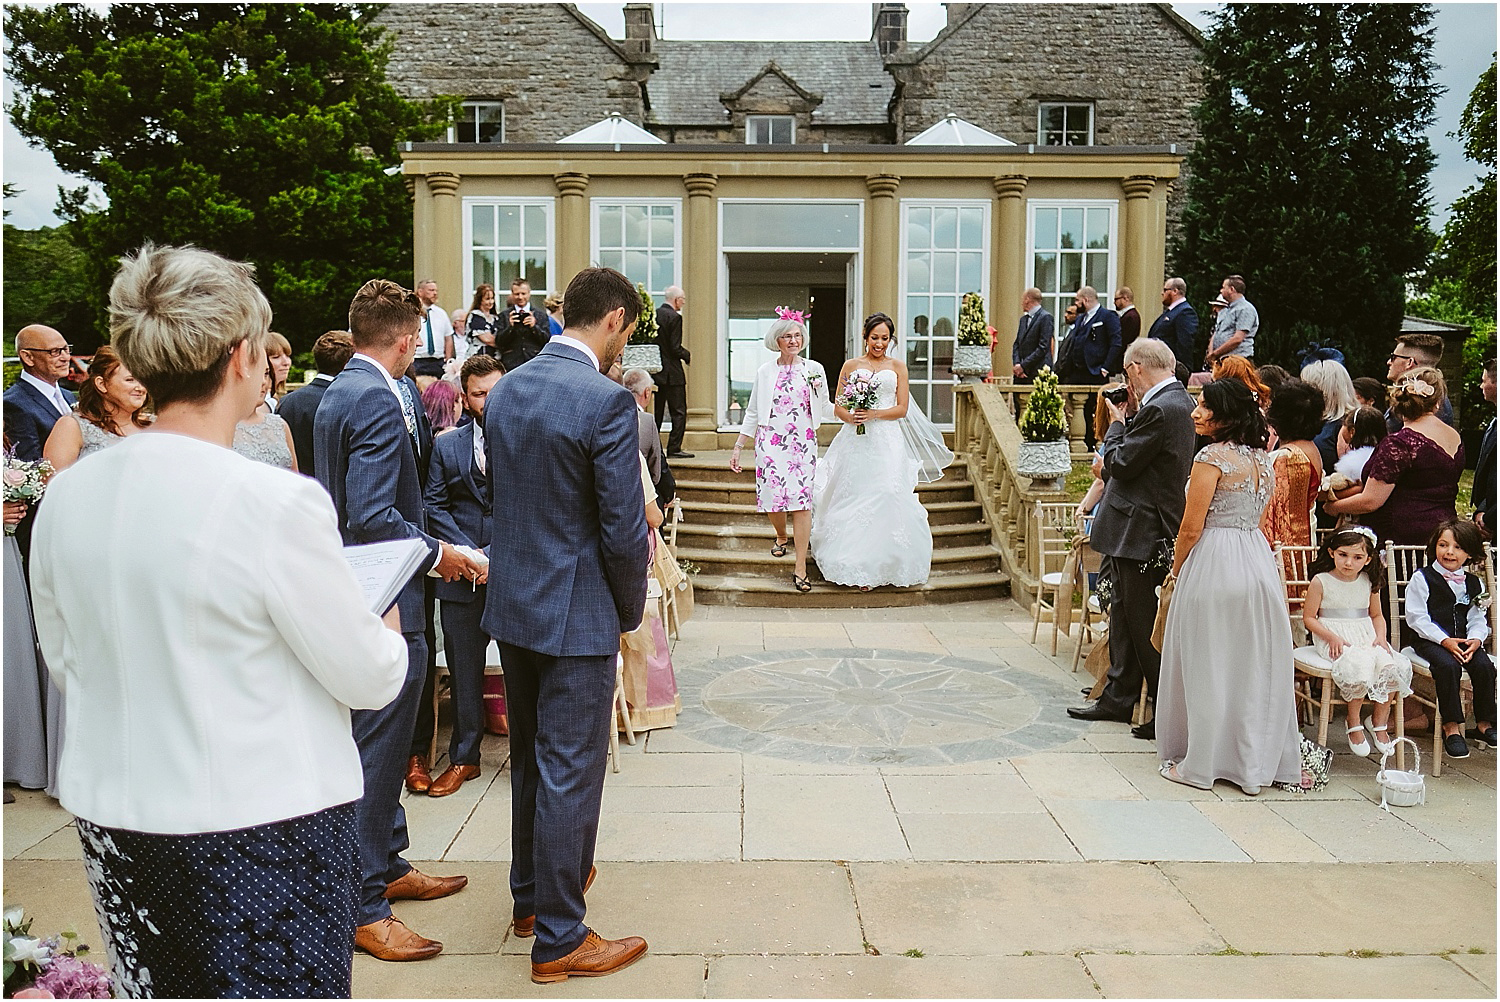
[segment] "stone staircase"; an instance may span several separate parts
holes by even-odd
[[[949,465],[941,482],[919,485],[918,494],[929,515],[934,545],[932,572],[926,585],[916,588],[879,587],[868,592],[825,582],[811,558],[808,567],[814,590],[803,595],[791,584],[792,555],[777,559],[769,554],[776,537],[766,516],[756,512],[753,468],[736,475],[729,468],[729,451],[699,452],[693,459],[671,460],[683,511],[677,537],[678,556],[700,568],[694,577],[695,599],[698,603],[766,607],[886,607],[937,604],[1000,597],[1009,594],[1009,579],[1000,569],[1000,558],[962,462]]]

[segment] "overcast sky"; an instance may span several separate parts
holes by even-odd
[[[1488,2],[1437,4],[1435,56],[1438,82],[1449,89],[1437,102],[1437,121],[1428,134],[1438,160],[1432,176],[1435,227],[1440,227],[1450,204],[1477,177],[1478,166],[1464,159],[1460,143],[1446,135],[1455,130],[1470,90],[1496,50],[1496,5]],[[794,3],[660,3],[657,8],[663,38],[681,39],[862,40],[870,35],[871,7],[869,3],[814,2]],[[80,181],[62,173],[47,152],[28,146],[6,118],[3,129],[3,180],[24,189],[22,195],[6,201],[7,221],[24,229],[54,224],[58,185],[76,186]],[[947,15],[942,4],[909,2],[909,41],[920,43],[931,39],[943,26]],[[578,7],[614,37],[623,37],[623,3],[580,3]],[[1208,27],[1210,12],[1220,5],[1176,3],[1173,8],[1202,29]],[[4,81],[4,99],[8,109],[12,94],[9,76]]]

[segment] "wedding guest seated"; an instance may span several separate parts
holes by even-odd
[[[641,731],[673,726],[681,707],[665,626],[655,602],[648,602],[643,621],[637,629],[621,636],[621,652],[624,662],[624,687],[633,731]],[[663,581],[660,556],[667,556],[658,531],[665,518],[656,501],[656,489],[651,482],[646,460],[642,455],[642,489],[652,560],[646,576],[655,578],[661,588],[674,587],[682,580],[679,568],[675,576]],[[664,561],[676,569],[675,560]]]
[[[272,411],[266,401],[275,377],[274,367],[268,364],[263,386],[269,391],[267,397],[258,401],[249,416],[236,425],[233,443],[233,450],[248,459],[296,472],[298,468],[294,456],[294,445],[290,428],[280,416]]]
[[[1257,369],[1247,357],[1235,355],[1228,355],[1220,358],[1213,363],[1212,379],[1235,379],[1245,384],[1253,393],[1259,406],[1264,414],[1269,406],[1272,398],[1271,388],[1260,380]]]
[[[640,450],[647,463],[653,484],[659,486],[664,465],[663,461],[660,434],[652,414],[653,406],[652,398],[657,391],[656,386],[650,374],[643,369],[634,368],[624,372],[621,377],[622,385],[632,393],[639,411],[638,415]]]
[[[352,338],[348,331],[328,331],[319,337],[312,348],[317,372],[307,384],[291,392],[279,402],[277,413],[291,429],[297,470],[308,476],[315,476],[313,424],[317,408],[328,386],[343,368],[354,353]]]
[[[422,404],[431,425],[434,436],[439,436],[456,428],[463,405],[459,392],[453,384],[444,379],[440,379],[429,384],[421,393]]]
[[[1269,388],[1272,393],[1282,384],[1294,378],[1284,367],[1273,364],[1257,366],[1256,370],[1259,380]]]
[[[79,388],[78,402],[74,413],[63,417],[54,425],[43,449],[43,457],[58,471],[68,468],[79,460],[120,442],[151,424],[147,391],[122,362],[113,347],[106,345],[98,349],[90,364],[85,381]]]
[[[1384,415],[1371,406],[1360,406],[1348,413],[1344,418],[1336,444],[1338,458],[1331,473],[1324,476],[1323,489],[1329,500],[1350,496],[1358,492],[1364,477],[1364,469],[1375,448],[1387,433]]]
[[[1370,377],[1358,377],[1351,382],[1359,405],[1372,407],[1384,414],[1387,409],[1387,390],[1385,385],[1378,380]]]
[[[1324,402],[1323,425],[1313,439],[1321,457],[1324,471],[1333,470],[1337,460],[1336,442],[1345,417],[1359,405],[1347,370],[1342,363],[1342,354],[1333,349],[1318,349],[1323,353],[1330,353],[1336,357],[1326,357],[1312,361],[1304,366],[1300,378],[1322,391]]]
[[[247,266],[199,249],[148,246],[122,261],[109,293],[112,344],[157,403],[156,427],[56,476],[36,521],[32,578],[39,643],[67,706],[59,780],[61,805],[75,816],[84,863],[118,994],[127,998],[350,997],[358,876],[354,809],[364,785],[351,729],[350,707],[382,707],[400,691],[407,655],[393,615],[383,627],[343,557],[333,506],[317,484],[239,457],[230,450],[236,424],[263,396],[270,308]],[[80,547],[78,532],[108,512],[108,539]]]
[[[1313,543],[1312,512],[1323,477],[1322,459],[1313,439],[1321,428],[1324,409],[1323,394],[1318,388],[1299,379],[1291,379],[1277,390],[1266,413],[1266,420],[1278,437],[1277,448],[1269,454],[1275,470],[1275,484],[1265,512],[1262,528],[1271,544],[1306,546]]]

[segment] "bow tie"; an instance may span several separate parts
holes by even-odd
[[[1439,564],[1435,564],[1435,566],[1442,577],[1452,583],[1462,585],[1465,583],[1466,577],[1465,572],[1461,569],[1457,571],[1451,571]]]

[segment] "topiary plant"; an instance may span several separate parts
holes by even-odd
[[[986,321],[983,301],[978,292],[968,292],[963,295],[958,324],[957,341],[958,345],[989,347],[991,343],[989,331]]]
[[[651,296],[642,282],[635,284],[641,300],[641,311],[634,330],[627,343],[634,345],[653,345],[657,343],[658,329],[655,317],[655,307]]]
[[[1017,425],[1025,442],[1050,442],[1065,439],[1065,412],[1064,401],[1058,390],[1058,379],[1049,366],[1044,366],[1036,376],[1024,410]]]

